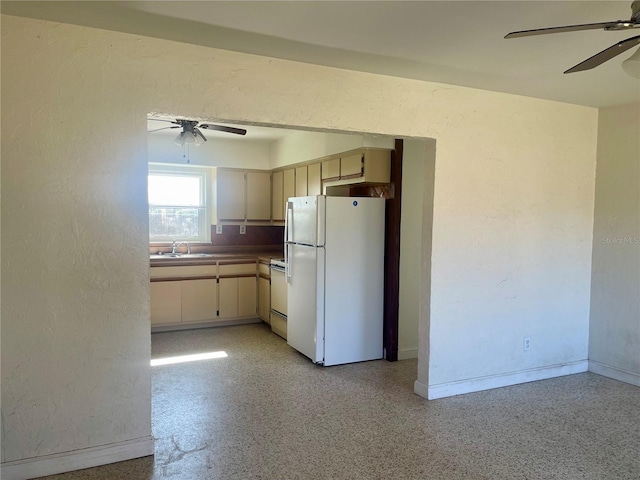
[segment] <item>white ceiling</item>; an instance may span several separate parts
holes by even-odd
[[[640,34],[640,29],[612,32],[595,30],[504,40],[504,35],[511,31],[571,24],[598,22],[631,18],[631,0],[619,1],[285,1],[281,2],[263,1],[139,1],[117,2],[2,2],[2,12],[104,28],[245,52],[350,69],[486,89],[597,107],[631,102],[640,100],[640,81],[625,74],[620,63],[633,53],[634,49],[590,71],[563,75],[563,71],[602,50],[624,39]]]

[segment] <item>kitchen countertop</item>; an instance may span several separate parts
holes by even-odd
[[[272,258],[280,259],[284,255],[279,251],[245,251],[236,253],[208,253],[207,256],[197,257],[193,256],[187,257],[173,257],[168,254],[161,255],[150,255],[150,267],[175,266],[210,265],[222,260],[229,260],[246,261],[246,260],[270,262]]]

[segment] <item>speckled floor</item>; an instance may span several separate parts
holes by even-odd
[[[324,368],[313,365],[262,325],[254,325],[153,334],[153,358],[212,351],[225,351],[229,357],[196,362],[153,367],[153,433],[156,438],[156,456],[46,478],[50,480],[97,479],[170,479],[183,480],[218,479],[488,479],[640,480],[640,388],[588,373],[428,402],[412,393],[417,361],[388,362],[380,361]]]

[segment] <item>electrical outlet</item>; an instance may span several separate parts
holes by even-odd
[[[222,234],[222,225],[218,224],[220,225],[216,225],[216,234]]]
[[[240,225],[240,234],[242,235],[246,234],[246,225]]]
[[[531,341],[529,337],[525,337],[523,340],[523,349],[524,351],[528,351],[530,349],[531,345]]]

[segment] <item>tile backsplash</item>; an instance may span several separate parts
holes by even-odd
[[[276,251],[281,253],[283,248],[284,234],[284,226],[271,226],[247,225],[245,234],[240,235],[240,225],[222,225],[222,234],[216,234],[216,225],[211,225],[211,243],[204,244],[200,243],[191,244],[191,249],[192,253],[214,253],[248,251]],[[171,251],[171,242],[152,243],[149,250],[151,254],[160,253],[167,253]],[[182,245],[179,252],[186,252],[186,246]]]
[[[258,226],[246,225],[246,234],[240,234],[240,225],[222,225],[222,234],[216,234],[216,226],[212,224],[211,231],[211,245],[216,246],[282,246],[284,239],[284,226]]]

